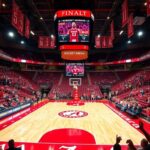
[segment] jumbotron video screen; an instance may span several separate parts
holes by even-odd
[[[71,77],[83,77],[85,72],[84,68],[84,64],[82,63],[67,63],[66,66],[66,76]]]
[[[66,19],[62,20],[58,20],[58,42],[63,43],[64,43],[71,42],[69,43],[76,42],[89,42],[90,28],[90,20],[80,19]]]

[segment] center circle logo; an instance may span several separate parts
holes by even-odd
[[[83,111],[77,110],[66,110],[68,111],[63,111],[58,113],[59,116],[67,118],[77,118],[84,117],[88,115],[88,113]]]

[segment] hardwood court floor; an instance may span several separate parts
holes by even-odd
[[[143,135],[116,114],[106,106],[104,104],[100,103],[87,103],[83,106],[67,106],[66,103],[52,103],[52,102],[45,105],[39,109],[30,114],[18,121],[4,129],[0,131],[0,140],[3,141],[7,141],[11,138],[15,139],[15,141],[22,142],[38,142],[41,137],[47,132],[55,129],[64,128],[76,128],[85,130],[91,133],[95,137],[96,143],[97,144],[114,144],[115,142],[115,138],[116,134],[121,135],[123,139],[121,143],[122,144],[126,144],[126,140],[128,139],[132,139],[135,144],[140,144],[140,141],[143,137]],[[88,116],[80,118],[64,118],[58,115],[58,113],[62,111],[66,111],[67,110],[77,110],[84,111],[88,112]]]

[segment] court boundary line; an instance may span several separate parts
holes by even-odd
[[[6,128],[20,120],[27,116],[33,112],[37,110],[42,107],[48,103],[50,102],[48,101],[43,101],[39,103],[25,109],[21,111],[11,115],[11,116],[5,118],[1,121],[0,120],[0,132],[1,131]],[[2,122],[3,122],[5,123],[1,123]],[[5,120],[7,121],[4,121]]]
[[[112,111],[123,120],[128,123],[128,124],[139,132],[143,135],[143,134],[139,129],[139,124],[137,124],[134,120],[123,113],[118,111],[115,107],[111,106],[109,105],[111,104],[103,104]]]

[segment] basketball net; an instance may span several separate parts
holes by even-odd
[[[73,87],[73,89],[76,89],[77,91],[78,87],[78,86],[74,84]]]

